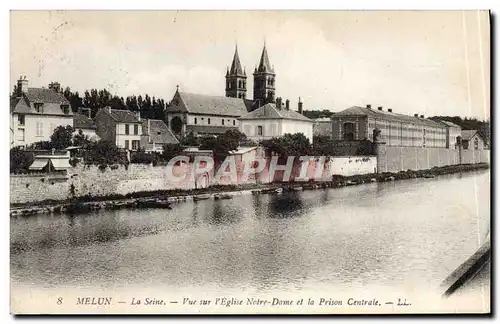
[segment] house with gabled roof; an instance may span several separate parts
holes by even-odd
[[[172,132],[167,126],[164,121],[160,120],[152,119],[143,119],[142,126],[143,124],[143,133],[141,137],[141,147],[145,149],[145,151],[149,152],[153,151],[156,152],[160,152],[163,150],[163,146],[167,144],[177,144],[180,142],[178,140]]]
[[[141,136],[143,132],[141,118],[139,112],[133,112],[129,110],[123,110],[113,109],[109,106],[99,110],[95,116],[94,121],[97,127],[97,135],[103,140],[111,141],[119,148],[135,151],[141,149]]]
[[[306,117],[301,114],[302,108],[302,103],[299,98],[298,111],[291,110],[289,100],[283,105],[281,98],[277,98],[275,103],[268,103],[240,117],[241,124],[240,129],[249,139],[257,142],[263,140],[282,136],[288,133],[290,134],[301,133],[307,137],[312,144],[313,141],[313,120]]]
[[[461,144],[463,149],[466,150],[484,150],[486,145],[485,144],[485,139],[483,135],[477,130],[462,130],[461,133]]]
[[[58,126],[73,126],[73,114],[70,103],[60,91],[60,85],[57,83],[51,83],[48,88],[34,88],[28,87],[28,81],[25,76],[18,80],[15,94],[11,97],[10,106],[10,125],[11,147],[17,146],[21,146],[25,147],[36,142],[43,141],[49,141],[50,137]]]

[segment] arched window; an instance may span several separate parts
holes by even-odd
[[[183,125],[182,119],[178,116],[176,116],[172,118],[171,123],[172,127],[171,128],[173,132],[178,134],[181,133],[182,129],[182,123]]]
[[[194,120],[194,124],[197,124],[197,118],[195,116]]]
[[[343,124],[343,139],[346,140],[350,141],[355,140],[355,130],[354,123],[350,122],[347,122]]]

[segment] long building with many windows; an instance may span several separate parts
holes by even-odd
[[[337,113],[332,116],[332,138],[336,140],[346,140],[351,141],[368,139],[373,142],[373,131],[378,128],[381,132],[380,139],[389,146],[412,147],[440,147],[445,148],[451,141],[447,137],[447,125],[427,119],[422,115],[417,115],[411,116],[394,113],[391,109],[385,110],[381,107],[373,109],[368,105],[364,107],[353,106]]]

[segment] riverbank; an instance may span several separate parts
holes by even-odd
[[[50,200],[27,204],[11,204],[10,217],[26,216],[38,214],[59,214],[63,213],[78,214],[100,210],[107,210],[127,208],[171,208],[171,204],[176,202],[193,201],[208,199],[231,199],[234,195],[251,194],[277,194],[289,191],[308,190],[327,188],[336,188],[373,182],[381,182],[420,178],[432,178],[439,175],[466,172],[489,168],[488,164],[484,163],[474,164],[447,166],[415,171],[411,170],[394,173],[388,173],[357,175],[347,177],[333,175],[331,181],[314,182],[314,181],[307,182],[256,184],[213,186],[206,188],[187,190],[144,191],[125,195],[115,195],[95,197],[87,196],[60,201]]]

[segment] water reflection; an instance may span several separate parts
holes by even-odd
[[[40,215],[24,218],[11,219],[11,275],[13,283],[27,283],[46,286],[76,285],[98,287],[114,287],[135,284],[151,287],[215,286],[222,291],[229,288],[265,290],[286,289],[321,289],[325,284],[342,286],[374,284],[420,286],[437,284],[476,250],[480,219],[489,220],[489,172],[473,174],[371,184],[341,188],[287,193],[280,195],[244,195],[225,200],[205,200],[175,204],[173,210],[157,210],[153,209],[106,211],[74,216]]]
[[[270,196],[269,209],[269,217],[274,218],[281,218],[298,217],[302,215],[306,212],[304,205],[300,196],[299,192],[289,192],[291,193]]]

